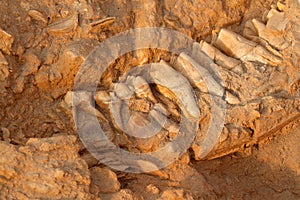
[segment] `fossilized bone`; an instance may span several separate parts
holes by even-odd
[[[271,10],[268,15],[266,23],[255,20],[247,22],[243,36],[225,28],[221,29],[216,38],[210,44],[206,42],[194,43],[192,55],[188,55],[183,52],[177,57],[173,57],[172,62],[165,67],[153,67],[147,72],[149,76],[143,78],[142,73],[130,74],[128,79],[115,85],[115,91],[110,99],[106,93],[96,93],[95,98],[97,103],[100,107],[109,102],[116,104],[111,112],[118,113],[115,124],[121,124],[121,130],[125,126],[122,118],[122,112],[129,112],[129,110],[122,110],[123,104],[135,94],[137,98],[146,98],[156,104],[149,114],[158,122],[164,121],[159,119],[173,112],[166,107],[158,109],[154,107],[164,98],[158,98],[157,91],[164,95],[168,101],[177,102],[184,115],[195,117],[200,116],[199,131],[192,147],[195,159],[209,159],[222,156],[236,151],[258,142],[265,138],[281,131],[284,127],[288,130],[295,126],[299,126],[300,115],[299,84],[300,71],[299,64],[300,37],[299,32],[296,28],[300,26],[300,22],[293,15],[291,7],[280,5],[279,10]],[[209,94],[223,97],[227,103],[227,114],[223,130],[213,150],[207,156],[202,157],[201,141],[205,135],[211,120]],[[178,132],[178,122],[169,119],[159,125],[169,132]],[[197,98],[195,98],[194,93],[187,85],[199,88],[200,92],[196,92]],[[157,85],[155,93],[146,82],[151,82]],[[280,26],[276,26],[276,20],[284,21]],[[209,82],[213,87],[205,88],[205,82]],[[291,54],[295,56],[296,61],[289,59]],[[217,69],[221,79],[214,75]],[[200,68],[202,73],[197,72],[196,68]],[[162,85],[170,89],[168,90],[158,85]],[[144,64],[144,60],[139,64]],[[142,119],[144,115],[139,115]]]

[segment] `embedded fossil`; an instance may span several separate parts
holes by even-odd
[[[49,32],[53,34],[62,34],[70,32],[76,28],[78,24],[78,13],[74,13],[76,14],[71,15],[68,17],[61,20],[57,22],[55,22],[49,25],[48,28]]]
[[[291,0],[280,0],[276,7],[273,0],[230,0],[128,1],[113,0],[109,1],[81,0],[33,1],[13,0],[1,1],[0,54],[0,120],[0,137],[3,153],[0,181],[0,199],[47,199],[64,198],[95,199],[84,193],[94,193],[96,197],[103,184],[112,189],[104,174],[93,173],[104,167],[99,161],[112,168],[118,166],[114,180],[118,183],[117,177],[121,182],[113,191],[101,190],[100,193],[113,192],[129,188],[136,192],[147,193],[149,181],[155,185],[150,197],[144,196],[140,199],[160,199],[169,199],[173,196],[182,199],[200,199],[231,198],[230,191],[252,191],[248,194],[240,193],[237,199],[254,197],[261,191],[288,198],[299,197],[299,192],[293,183],[299,182],[295,174],[299,172],[297,164],[297,135],[300,129],[299,102],[300,87],[299,70],[300,29],[299,12]],[[163,31],[158,31],[152,39],[146,30],[134,35],[130,39],[104,43],[125,32],[134,32],[142,27],[156,27],[181,33],[191,39],[191,43],[176,39],[176,34],[165,35]],[[82,63],[87,66],[87,79],[81,79],[82,83],[94,82],[97,88],[73,87],[75,76],[82,67]],[[130,194],[120,193],[100,195],[100,199],[132,199]],[[119,171],[142,172],[154,169],[161,169],[150,176],[127,174]],[[198,160],[215,158],[237,151],[241,152],[210,162],[194,162]],[[201,186],[204,178],[196,175],[203,172],[206,180],[214,187],[213,191]],[[199,117],[192,131],[196,136],[189,133],[189,119]],[[110,48],[98,57],[91,50],[102,49],[105,43]],[[46,138],[55,135],[79,135],[84,146],[74,137]],[[225,123],[216,119],[216,114],[224,117],[218,110],[226,110]],[[81,121],[83,125],[74,127],[69,107],[72,108],[74,120]],[[165,168],[160,163],[175,157],[173,164]],[[127,157],[126,152],[138,155],[149,154],[152,159],[145,157]],[[202,197],[202,193],[218,193],[215,198]],[[146,63],[168,68],[154,67],[144,70]],[[102,77],[94,79],[96,70],[101,71]],[[249,155],[253,152],[249,159],[229,159]],[[217,133],[221,133],[216,143],[211,138]],[[276,140],[264,145],[260,145],[267,142],[275,135]],[[237,185],[233,181],[236,177],[243,182]],[[165,194],[166,187],[177,189]],[[132,45],[134,51],[123,51]],[[183,165],[192,167],[195,174]],[[112,56],[116,60],[106,63]],[[222,131],[209,131],[220,127]],[[46,139],[29,139],[33,137],[42,137]],[[275,184],[284,182],[289,183],[292,177],[291,184]],[[96,65],[100,59],[104,65]],[[264,13],[268,6],[273,9]],[[114,154],[114,149],[118,149],[119,154]],[[278,182],[273,181],[278,173]],[[267,176],[268,184],[262,181]],[[193,197],[183,194],[191,192]],[[83,135],[78,129],[86,130]],[[271,145],[271,152],[265,151]],[[116,161],[120,154],[121,162]],[[95,130],[100,126],[103,131]],[[99,184],[93,186],[93,180]],[[189,146],[182,147],[183,142]],[[248,174],[252,177],[249,183]],[[161,44],[158,49],[156,42]],[[215,149],[209,149],[210,144]]]
[[[34,10],[30,10],[28,14],[29,16],[38,21],[40,21],[44,23],[45,24],[47,24],[47,21],[43,15],[43,14],[38,11]]]
[[[115,17],[109,17],[104,19],[98,20],[96,21],[91,23],[90,25],[91,27],[98,26],[105,26],[110,24],[114,22],[115,21]]]
[[[10,53],[9,49],[12,47],[12,44],[14,41],[13,35],[12,37],[11,35],[0,28],[0,50],[9,55],[10,55]]]
[[[293,123],[297,124],[300,117],[299,110],[299,88],[295,88],[299,80],[300,70],[296,66],[293,71],[288,69],[294,64],[285,55],[299,51],[299,37],[295,32],[295,27],[299,26],[287,10],[291,8],[281,6],[281,10],[272,9],[269,13],[265,22],[261,22],[255,19],[246,23],[243,36],[224,28],[220,30],[210,43],[203,41],[192,44],[192,55],[182,52],[177,56],[173,54],[170,63],[162,60],[158,63],[152,64],[150,68],[144,69],[140,67],[133,73],[129,73],[117,83],[113,84],[112,88],[113,92],[106,91],[96,92],[94,97],[98,106],[103,109],[110,109],[110,121],[118,133],[137,132],[130,136],[139,137],[142,129],[137,128],[138,124],[149,128],[144,129],[144,139],[152,136],[153,130],[157,131],[161,130],[166,131],[169,138],[180,131],[180,116],[200,118],[199,123],[199,131],[192,147],[195,159],[210,159],[234,152],[248,145],[254,144],[267,137],[276,133],[284,127],[292,126]],[[210,125],[211,115],[210,111],[212,107],[209,95],[221,97],[227,102],[227,114],[223,130],[214,148],[207,156],[203,157],[203,148],[200,141],[206,136],[206,131]],[[284,24],[276,26],[276,19],[284,20]],[[168,140],[164,138],[160,140],[162,144]],[[129,109],[130,105],[141,108]],[[275,124],[275,127],[267,126],[265,124]],[[153,119],[152,129],[148,126]],[[139,64],[143,64],[146,60],[142,59]],[[191,87],[198,88],[194,92]],[[278,35],[280,31],[286,34]],[[149,140],[153,143],[158,140]],[[178,107],[172,105],[176,103]],[[153,146],[150,141],[149,146]]]

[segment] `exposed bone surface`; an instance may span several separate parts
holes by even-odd
[[[250,41],[235,33],[231,31],[224,29],[223,28],[220,32],[218,37],[215,43],[215,45],[228,55],[238,59],[241,59],[243,61],[255,61],[259,62],[273,66],[275,66],[279,65],[282,61],[281,59],[270,53],[270,52],[254,42]]]
[[[175,94],[179,101],[181,107],[185,113],[185,115],[195,117],[193,118],[198,118],[200,114],[198,107],[195,102],[193,93],[191,90],[190,85],[186,78],[170,67],[165,65],[160,66],[156,65],[153,65],[150,70],[150,75],[153,82],[162,86],[169,88]],[[164,75],[168,74],[168,76]]]

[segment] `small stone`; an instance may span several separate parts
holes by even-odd
[[[25,76],[36,73],[38,70],[38,68],[41,64],[41,60],[37,57],[38,56],[34,54],[36,53],[30,52],[26,52],[24,55],[25,64],[24,64],[23,68],[23,72],[24,76]]]
[[[16,79],[16,83],[13,88],[14,93],[22,93],[24,89],[25,82],[25,78],[22,74]]]
[[[239,99],[237,98],[239,97],[237,97],[231,93],[227,91],[226,92],[226,98],[225,99],[227,103],[233,105],[240,104],[241,103]]]
[[[91,176],[91,180],[90,191],[95,194],[100,193],[114,193],[119,191],[120,189],[120,184],[115,173],[107,168],[94,167],[90,169]]]
[[[139,200],[142,198],[138,198],[132,191],[127,189],[124,189],[116,193],[110,194],[101,194],[100,196],[102,200]]]
[[[87,151],[85,151],[81,156],[82,159],[86,161],[85,162],[89,165],[87,166],[91,167],[95,166],[98,162],[98,160],[94,157]]]
[[[10,51],[12,46],[12,44],[14,41],[14,40],[13,36],[12,36],[6,32],[4,30],[0,29],[0,50],[1,50],[6,54],[10,55]]]
[[[8,78],[9,74],[8,64],[5,58],[1,52],[0,53],[0,81],[4,81]]]
[[[11,143],[10,135],[10,131],[6,128],[3,127],[1,128],[3,140],[9,143],[10,141]]]
[[[35,76],[35,81],[37,85],[40,89],[44,89],[48,87],[49,87],[50,82],[49,81],[49,68],[47,66],[43,66],[39,69],[38,73]]]
[[[146,187],[146,191],[151,193],[154,194],[159,194],[160,191],[155,185],[151,184]]]
[[[172,189],[169,189],[163,192],[163,193],[159,199],[157,200],[194,200],[194,198],[189,194],[185,193],[183,189],[176,189],[170,188]]]

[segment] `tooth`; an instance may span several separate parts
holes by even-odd
[[[256,29],[253,23],[252,24],[252,20],[248,20],[245,24],[243,32],[243,36],[250,40],[251,40],[258,43],[259,42],[255,41],[258,36],[257,30]]]
[[[127,84],[123,83],[115,83],[114,86],[114,90],[116,94],[120,99],[125,100],[129,100],[132,95],[133,95],[133,91],[131,90]]]
[[[276,9],[271,9],[268,14],[267,17],[268,21],[266,27],[271,30],[273,30],[279,32],[285,31],[287,25],[289,21],[289,20],[285,15],[285,13],[277,11]]]
[[[111,96],[110,109],[110,113],[112,121],[114,126],[117,130],[122,131],[124,130],[124,121],[121,114],[123,112],[127,112],[123,114],[129,114],[129,110],[127,108],[125,111],[124,106],[125,108],[125,102],[118,98],[116,94],[114,93],[112,93]]]
[[[110,94],[106,91],[97,91],[94,96],[94,99],[97,105],[99,106],[103,105],[107,105],[111,102],[111,98]]]
[[[127,132],[125,133],[135,137],[142,138],[149,138],[154,136],[159,132],[162,130],[162,126],[156,121],[151,117],[147,117],[145,113],[137,112],[131,112],[131,114],[129,115],[124,116],[124,113],[123,115],[124,121],[127,121],[127,123],[124,123],[124,130]]]
[[[286,7],[286,3],[282,1],[278,1],[277,4],[277,6],[279,11],[283,11]]]
[[[286,49],[289,45],[289,43],[281,36],[277,33],[276,35],[261,22],[255,19],[253,19],[252,22],[256,29],[258,33],[259,37],[265,40],[270,44],[276,48],[280,50],[282,50]]]
[[[200,44],[201,50],[205,53],[213,60],[219,65],[227,68],[228,69],[232,69],[240,65],[241,65],[241,63],[240,61],[228,56],[227,56],[224,54],[219,50],[213,46],[209,44],[204,41],[201,41]]]
[[[280,58],[282,58],[282,54],[278,51],[273,48],[265,39],[259,37],[257,31],[257,30],[254,25],[252,21],[253,20],[250,20],[246,22],[245,27],[243,33],[244,37],[246,37],[248,39],[261,45],[276,56]]]
[[[234,57],[243,61],[255,61],[259,62],[273,66],[277,66],[282,63],[281,59],[272,54],[261,46],[254,42],[250,41],[235,33],[231,31],[222,28],[217,39],[215,43],[218,49],[219,48],[220,49],[228,55]]]
[[[143,77],[139,76],[132,78],[131,83],[131,84],[134,88],[135,92],[137,96],[137,97],[142,98],[146,98],[153,102],[153,103],[157,103],[157,101],[152,92],[150,87],[148,83]]]
[[[197,63],[208,71],[210,74],[216,81],[221,83],[220,76],[220,75],[218,72],[220,67],[202,50],[200,44],[196,42],[194,42],[192,48],[192,53],[190,57]],[[240,64],[233,69],[232,70],[237,73],[240,74],[243,70],[243,69]],[[214,38],[213,42],[215,40]],[[216,37],[218,36],[213,36]]]
[[[203,67],[192,59],[191,57],[184,53],[181,53],[175,62],[175,68],[183,74],[197,87],[203,92],[207,92],[207,90],[219,96],[223,96],[224,92],[224,90],[220,84],[216,82],[214,78],[211,76],[213,76],[207,69]]]
[[[192,85],[197,87],[203,92],[208,92],[207,88],[201,75],[197,70],[191,63],[190,59],[185,53],[181,53],[174,61],[173,65],[175,69],[185,76],[189,81]]]
[[[237,97],[231,93],[227,91],[226,92],[226,98],[225,99],[227,103],[233,105],[240,104],[241,103],[239,99],[237,98],[239,97]]]
[[[161,64],[152,64],[151,67],[150,72],[150,76],[153,82],[157,84],[167,88],[172,91],[177,98],[179,102],[179,106],[182,110],[185,116],[187,117],[191,117],[197,119],[200,117],[200,112],[197,103],[196,103],[194,94],[189,83],[187,79],[178,72],[169,66]]]
[[[64,98],[64,100],[69,107],[73,107],[78,106],[81,102],[85,101],[89,102],[90,100],[90,94],[89,96],[88,92],[84,91],[68,91]]]
[[[156,120],[162,127],[171,133],[178,133],[180,128],[179,129],[179,125],[172,121],[173,120],[168,119],[166,115],[167,111],[166,110],[162,104],[158,103],[159,104],[156,104],[150,112],[150,116]]]

